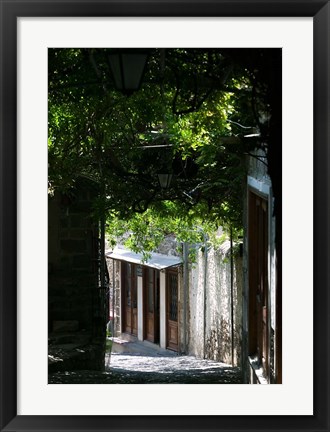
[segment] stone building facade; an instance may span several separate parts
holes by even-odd
[[[92,217],[94,200],[98,193],[95,183],[81,177],[76,183],[76,187],[67,194],[57,193],[49,196],[48,207],[48,315],[49,351],[53,353],[52,358],[59,358],[57,346],[62,352],[72,349],[77,350],[84,346],[84,355],[80,355],[79,360],[75,358],[72,365],[66,365],[62,358],[58,363],[52,361],[49,366],[51,370],[55,370],[59,367],[97,369],[104,369],[104,351],[106,320],[106,311],[105,290],[100,288],[100,249],[99,226],[98,221]]]

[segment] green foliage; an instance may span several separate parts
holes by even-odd
[[[142,253],[144,261],[147,261],[151,252],[155,251],[164,240],[166,236],[174,235],[178,246],[178,253],[182,254],[181,243],[187,243],[193,246],[190,250],[190,260],[194,261],[196,257],[196,247],[210,247],[219,248],[224,241],[228,239],[229,232],[224,231],[219,233],[218,223],[207,219],[200,219],[191,212],[180,214],[181,209],[176,203],[169,201],[163,201],[161,204],[163,208],[150,206],[143,214],[136,213],[126,220],[113,216],[107,220],[107,240],[113,248],[119,242],[127,247],[137,253]],[[233,236],[236,241],[243,231],[239,230],[233,230]]]
[[[260,129],[260,117],[267,118],[269,108],[266,96],[267,88],[259,78],[265,61],[265,51],[259,50],[167,49],[164,56],[164,50],[153,50],[150,54],[147,71],[141,90],[127,98],[114,89],[108,62],[109,49],[49,49],[49,134],[48,138],[49,190],[68,190],[79,176],[87,176],[101,185],[99,198],[94,205],[95,215],[106,215],[109,240],[113,245],[117,238],[130,233],[125,243],[133,250],[148,253],[156,248],[168,233],[176,233],[178,242],[203,243],[207,234],[210,243],[216,245],[221,241],[215,234],[219,226],[232,227],[237,234],[242,229],[242,201],[246,176],[245,158],[260,142],[244,139],[243,135]],[[169,190],[160,190],[156,174],[165,166],[173,171],[173,179]],[[171,145],[160,148],[154,145]]]

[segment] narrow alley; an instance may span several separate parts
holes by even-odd
[[[145,341],[141,342],[114,343],[114,349],[110,356],[107,355],[105,361],[106,365],[104,372],[82,370],[61,372],[57,372],[49,375],[49,384],[170,384],[238,384],[242,383],[240,369],[226,364],[209,360],[199,359],[192,356],[178,355],[174,352],[162,349]]]

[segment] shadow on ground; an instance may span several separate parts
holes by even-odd
[[[148,372],[143,373],[137,372],[130,372],[123,370],[119,371],[94,372],[92,371],[78,371],[58,372],[50,375],[49,380],[49,384],[240,384],[242,383],[239,371],[231,370],[225,370],[221,377],[218,373],[213,372],[197,373],[192,372],[190,376],[180,373],[165,374]]]
[[[242,384],[241,369],[226,364],[205,359],[199,359],[193,356],[181,355],[146,342],[114,340],[113,347],[111,355],[105,355],[105,372],[89,370],[61,370],[49,374],[49,384],[238,384]]]
[[[207,360],[198,360],[193,357],[183,356],[179,356],[171,358],[167,357],[147,357],[136,354],[112,355],[113,364],[106,368],[105,372],[83,370],[81,371],[75,371],[57,372],[49,375],[49,384],[242,384],[240,368],[233,368],[227,365]]]

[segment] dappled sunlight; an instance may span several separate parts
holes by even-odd
[[[241,373],[239,368],[210,360],[198,359],[192,356],[173,356],[161,355],[155,351],[153,354],[148,355],[137,353],[112,353],[110,363],[106,357],[106,372],[88,371],[80,371],[60,372],[50,375],[49,380],[49,384],[158,384],[199,384],[242,384]]]

